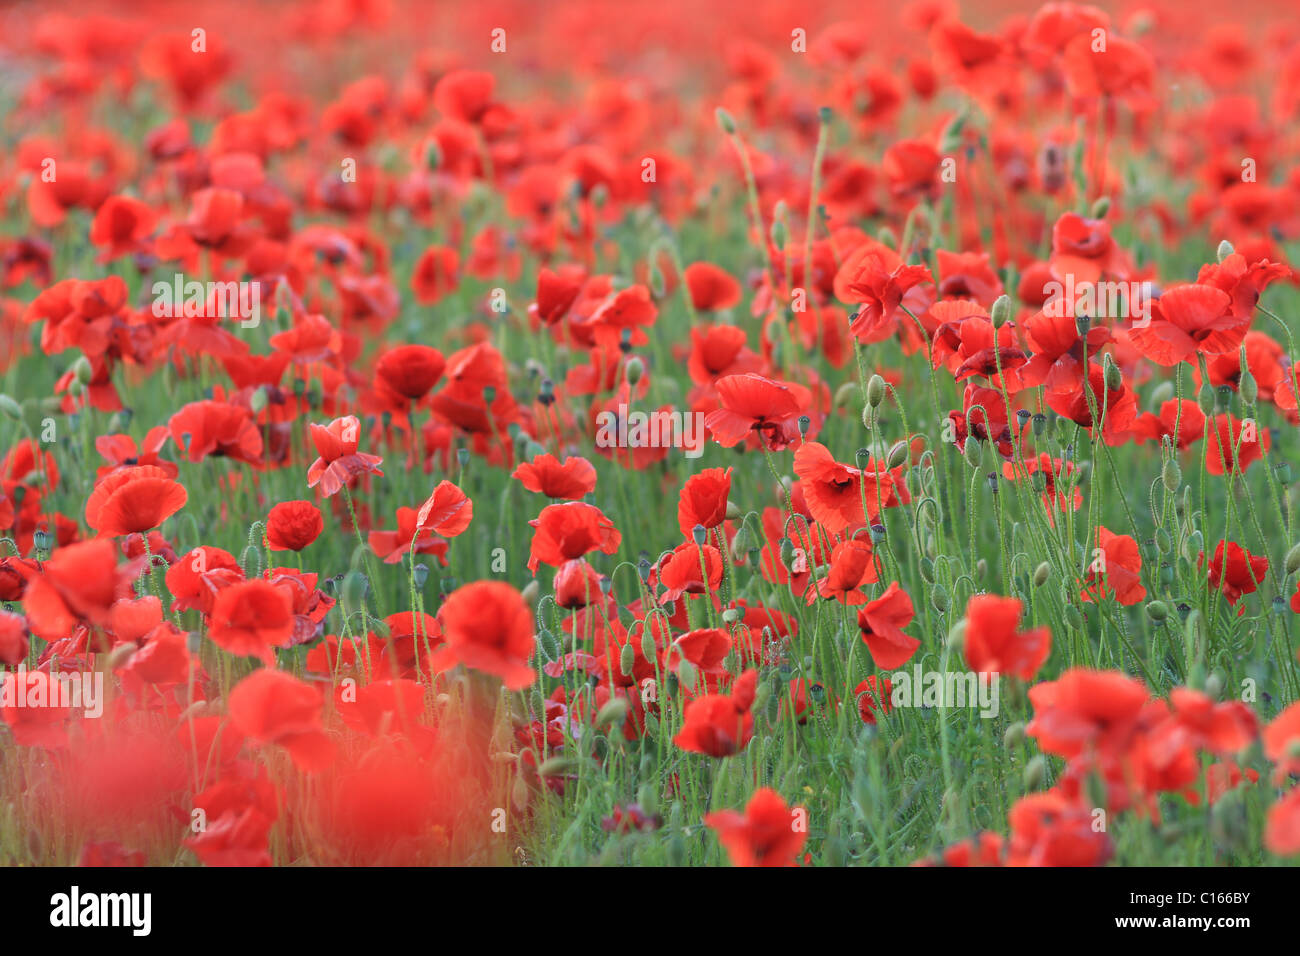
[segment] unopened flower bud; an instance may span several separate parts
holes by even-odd
[[[884,400],[886,392],[886,381],[878,374],[873,374],[867,383],[866,394],[867,404],[873,408],[878,407]]]
[[[1217,248],[1217,260],[1220,264],[1228,257],[1235,253],[1235,247],[1226,239],[1220,242]]]
[[[990,318],[994,328],[1000,328],[1012,319],[1012,305],[1009,296],[1002,294],[994,302],[990,310]]]
[[[1046,583],[1050,576],[1051,569],[1048,562],[1042,562],[1036,567],[1032,580],[1035,588],[1041,587]]]
[[[625,377],[628,384],[634,386],[640,382],[643,376],[645,369],[643,361],[638,357],[633,357],[626,362],[625,371]]]

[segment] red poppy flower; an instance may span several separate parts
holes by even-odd
[[[746,347],[747,337],[745,330],[737,326],[715,324],[703,328],[694,326],[691,330],[692,347],[687,363],[687,369],[691,379],[696,385],[708,385],[725,376],[750,372],[760,373],[765,365],[762,358]]]
[[[892,582],[880,597],[867,603],[858,613],[858,623],[862,639],[867,646],[872,659],[879,669],[888,670],[900,667],[914,655],[921,642],[907,635],[902,629],[910,624],[914,616],[914,608],[911,598],[902,590],[897,582]]]
[[[258,656],[269,666],[274,660],[273,648],[287,645],[294,635],[294,618],[291,598],[286,591],[264,580],[253,579],[235,583],[222,589],[215,597],[209,617],[209,637],[222,649],[239,656]]]
[[[458,486],[447,480],[442,480],[416,513],[416,533],[429,529],[444,537],[456,537],[467,529],[473,517],[473,503]]]
[[[732,308],[741,301],[741,288],[740,283],[720,267],[708,262],[697,262],[685,267],[684,276],[695,309],[702,312],[715,311]]]
[[[310,433],[319,456],[308,468],[308,487],[320,486],[321,493],[326,497],[333,496],[355,477],[364,473],[384,474],[377,466],[383,462],[381,457],[358,452],[360,423],[355,416],[346,416],[332,420],[328,426],[310,424]]]
[[[686,594],[703,594],[716,595],[721,584],[724,570],[724,564],[719,549],[710,545],[698,546],[691,542],[681,544],[662,559],[657,569],[658,580],[666,589],[661,598],[666,601],[674,601]]]
[[[718,832],[719,841],[726,849],[733,865],[743,867],[776,867],[793,866],[807,839],[806,812],[799,808],[790,808],[777,792],[762,786],[753,792],[743,814],[733,810],[714,811],[704,815],[704,822]]]
[[[1242,318],[1231,314],[1231,300],[1224,292],[1210,285],[1189,284],[1166,290],[1161,296],[1150,303],[1152,316],[1145,326],[1135,325],[1128,330],[1129,338],[1142,354],[1161,365],[1170,366],[1186,361],[1195,363],[1198,353],[1214,354],[1235,351],[1242,342],[1249,325],[1249,316]]]
[[[1127,606],[1135,604],[1145,599],[1147,593],[1141,582],[1140,570],[1142,565],[1140,549],[1132,536],[1115,534],[1105,527],[1099,527],[1097,546],[1101,553],[1090,559],[1081,598],[1086,601],[1095,601],[1112,595],[1119,604]]]
[[[1045,752],[1071,758],[1084,752],[1113,753],[1124,750],[1137,726],[1137,721],[1149,695],[1142,682],[1117,672],[1075,668],[1066,671],[1055,681],[1040,682],[1029,689],[1029,698],[1036,714],[1026,729],[1027,735],[1035,738]]]
[[[67,705],[66,689],[59,684],[59,676],[40,670],[22,669],[5,675],[0,680],[0,717],[12,732],[14,742],[20,746],[34,746],[49,749],[58,749],[68,746],[67,722],[72,715],[72,708]]]
[[[860,719],[865,723],[874,725],[877,721],[877,712],[882,715],[887,714],[892,710],[892,682],[887,678],[879,678],[875,675],[870,675],[856,686],[855,693]]]
[[[509,690],[518,690],[533,684],[537,673],[527,664],[536,641],[532,613],[519,591],[504,582],[482,581],[465,585],[448,595],[437,615],[445,642],[429,656],[429,665],[435,671],[446,671],[458,664],[500,677]]]
[[[232,554],[222,549],[208,546],[198,546],[170,565],[165,577],[166,588],[173,598],[172,609],[177,612],[193,609],[199,609],[206,613],[210,611],[216,594],[223,588],[244,578],[243,570]]]
[[[323,517],[320,511],[313,503],[302,499],[278,503],[270,510],[266,522],[266,542],[269,549],[275,551],[301,551],[313,542],[322,533],[324,526]]]
[[[416,508],[399,507],[396,514],[398,527],[395,531],[381,530],[368,531],[367,541],[372,550],[388,564],[398,563],[413,550],[417,554],[433,554],[443,566],[447,566],[448,543],[434,534],[431,528],[418,529],[418,517]]]
[[[867,599],[861,588],[878,580],[878,569],[873,547],[867,540],[855,538],[837,543],[831,553],[830,566],[826,574],[818,583],[817,594],[824,598],[833,599],[847,606],[854,606],[866,603]],[[814,592],[809,590],[806,603],[813,604]]]
[[[562,463],[551,454],[542,454],[535,457],[529,462],[521,463],[512,474],[529,491],[542,494],[553,499],[579,500],[594,490],[597,478],[595,469],[587,459],[577,456],[569,456]]]
[[[535,530],[530,548],[529,568],[535,575],[538,565],[542,563],[557,567],[567,561],[581,557],[594,550],[609,554],[616,553],[621,542],[621,534],[599,508],[579,501],[548,505],[530,524]]]
[[[1171,399],[1162,403],[1159,414],[1145,413],[1139,416],[1134,423],[1133,433],[1143,440],[1162,441],[1166,436],[1173,440],[1176,432],[1176,447],[1180,450],[1185,450],[1201,440],[1204,430],[1206,417],[1196,401],[1188,399],[1181,400]]]
[[[262,746],[273,745],[283,747],[296,765],[307,773],[324,769],[334,760],[335,750],[321,723],[322,695],[317,688],[280,670],[261,668],[242,680],[229,692],[228,707],[231,723],[236,730],[253,743]]]
[[[112,473],[97,483],[86,502],[86,523],[102,535],[113,536],[139,533],[155,528],[185,505],[188,497],[185,487],[170,478],[164,469],[154,466],[143,465]]]
[[[249,409],[223,402],[211,401],[200,401],[186,405],[169,419],[168,426],[172,438],[190,462],[199,462],[210,455],[227,457],[253,465],[260,465],[263,457],[263,439]]]
[[[1235,605],[1243,595],[1255,592],[1267,573],[1270,563],[1266,556],[1255,556],[1236,543],[1221,539],[1208,566],[1209,587],[1220,587],[1230,604]],[[1199,556],[1199,563],[1205,565],[1205,555],[1202,551]]]
[[[753,716],[750,711],[757,688],[758,670],[746,670],[735,682],[729,694],[710,694],[697,697],[686,704],[682,729],[674,738],[674,743],[681,749],[717,758],[732,755],[744,749],[753,737]]]
[[[1073,802],[1055,791],[1029,794],[1017,801],[1007,815],[1011,831],[1007,853],[1007,866],[1100,866],[1107,862],[1114,850],[1108,835],[1094,826],[1094,815],[1090,808]]]
[[[438,81],[433,90],[433,101],[438,110],[447,118],[473,124],[480,121],[491,105],[491,100],[495,85],[495,77],[491,72],[459,69],[447,72]]]
[[[1215,416],[1207,444],[1205,463],[1207,473],[1214,475],[1242,472],[1255,462],[1261,460],[1268,451],[1271,443],[1269,432],[1251,419],[1242,421],[1227,413]]]
[[[1300,854],[1300,786],[1296,786],[1288,792],[1270,808],[1264,836],[1264,844],[1270,852],[1281,855],[1291,855]]]
[[[98,261],[105,262],[142,250],[148,237],[152,234],[157,224],[158,216],[146,203],[129,196],[116,195],[108,198],[99,208],[91,225],[90,238],[91,243],[102,250]]]
[[[429,246],[416,262],[412,276],[411,283],[417,302],[422,305],[434,304],[449,292],[453,291],[459,286],[459,255],[455,249],[447,246]]]
[[[679,495],[678,508],[679,528],[684,536],[690,537],[694,528],[698,525],[708,530],[721,526],[726,517],[727,501],[730,490],[732,469],[710,468],[693,475],[685,482]]]
[[[131,567],[118,565],[116,545],[105,537],[57,548],[49,559],[40,564],[39,573],[31,572],[22,599],[32,632],[46,640],[55,641],[68,637],[80,622],[100,627],[109,623],[112,605],[120,598],[130,596]]]
[[[431,347],[417,344],[409,344],[386,350],[375,365],[375,386],[392,394],[405,401],[414,401],[422,398],[429,393],[441,378],[445,367],[445,360],[441,352]]]
[[[733,447],[755,432],[771,451],[780,451],[799,438],[798,419],[803,412],[803,404],[792,386],[749,373],[721,378],[716,384],[721,406],[707,415],[705,423],[716,441],[724,447]]]
[[[966,607],[965,656],[970,668],[977,673],[1012,674],[1026,681],[1032,680],[1049,655],[1051,647],[1051,633],[1049,628],[1041,627],[1026,631],[1019,630],[1024,604],[1016,598],[985,594],[972,596]]]
[[[22,616],[5,611],[0,611],[0,664],[10,667],[17,667],[26,657],[29,647],[27,623]]]

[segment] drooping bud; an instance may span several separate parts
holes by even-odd
[[[1170,493],[1175,493],[1180,486],[1182,477],[1181,469],[1178,463],[1174,458],[1171,457],[1166,460],[1162,469],[1162,480],[1166,489]]]
[[[1151,620],[1156,623],[1163,623],[1168,617],[1168,609],[1166,603],[1156,600],[1149,602],[1146,606],[1146,613]]]
[[[625,366],[625,377],[628,384],[635,387],[642,379],[645,369],[644,363],[640,357],[634,356],[628,360]]]
[[[1232,255],[1235,251],[1234,245],[1224,238],[1219,244],[1217,248],[1217,261],[1222,264],[1226,258]]]
[[[1041,587],[1046,583],[1050,576],[1051,569],[1048,562],[1041,562],[1035,570],[1032,581],[1035,588]]]
[[[1296,573],[1300,568],[1300,543],[1296,543],[1287,553],[1284,559],[1284,565],[1287,576]]]
[[[1093,204],[1091,211],[1091,218],[1096,219],[1104,219],[1110,210],[1111,202],[1110,198],[1105,196],[1100,196]]]
[[[736,131],[736,126],[733,116],[725,109],[719,106],[715,111],[715,116],[719,126],[726,135],[734,135]]]

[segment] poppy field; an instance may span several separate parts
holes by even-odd
[[[0,9],[0,858],[5,866],[1277,866],[1300,857],[1300,271],[1300,24],[1290,3],[829,1],[423,3],[368,0],[20,5]]]

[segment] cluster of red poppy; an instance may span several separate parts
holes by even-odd
[[[579,1],[543,18],[521,1],[462,11],[441,44],[427,12],[397,0],[300,0],[241,23],[241,5],[43,13],[0,42],[0,56],[27,66],[0,160],[0,373],[6,374],[0,470],[0,659],[9,691],[53,702],[62,678],[96,673],[109,684],[104,722],[76,718],[73,707],[0,700],[0,746],[63,755],[21,763],[67,806],[85,863],[138,863],[188,849],[205,864],[492,860],[493,815],[507,802],[526,826],[531,799],[572,796],[595,739],[659,756],[668,740],[691,773],[722,773],[765,729],[833,728],[847,739],[897,717],[889,674],[937,649],[941,619],[968,669],[1028,687],[1028,737],[1062,768],[1053,786],[1014,802],[1006,836],[981,831],[922,863],[1100,865],[1115,849],[1096,812],[1160,818],[1162,794],[1208,804],[1259,774],[1240,755],[1261,738],[1279,790],[1299,771],[1300,703],[1269,720],[1193,681],[1171,688],[1113,671],[1060,667],[1060,644],[1140,604],[1157,624],[1195,606],[1210,625],[1281,606],[1300,555],[1233,497],[1266,483],[1289,532],[1289,437],[1300,422],[1300,375],[1289,325],[1260,302],[1300,284],[1287,259],[1300,235],[1300,28],[1278,16],[1257,29],[1201,22],[1169,4],[1046,4],[964,22],[951,0],[832,5],[816,14],[778,0],[703,12],[672,1],[614,11]],[[935,530],[958,527],[973,475],[1018,502],[1042,574],[1068,575],[1052,604],[1031,603],[1003,539],[938,559]],[[791,865],[806,851],[809,813],[754,777],[744,811],[717,806],[701,817],[737,865]],[[681,477],[670,443],[604,443],[600,423],[634,410],[700,422],[714,465]],[[1129,534],[1102,508],[1120,451],[1159,464],[1164,498],[1118,481]],[[1300,787],[1273,803],[1263,843],[1278,854],[1300,853]],[[622,483],[630,476],[677,502],[644,541]],[[628,835],[664,825],[654,805],[609,809],[606,830]],[[527,533],[528,559],[485,572],[478,552]],[[1180,462],[1200,470],[1198,514],[1187,503]],[[655,799],[687,791],[678,769],[650,786]],[[1197,582],[1175,613],[1172,568]],[[1182,103],[1173,76],[1198,95]]]

